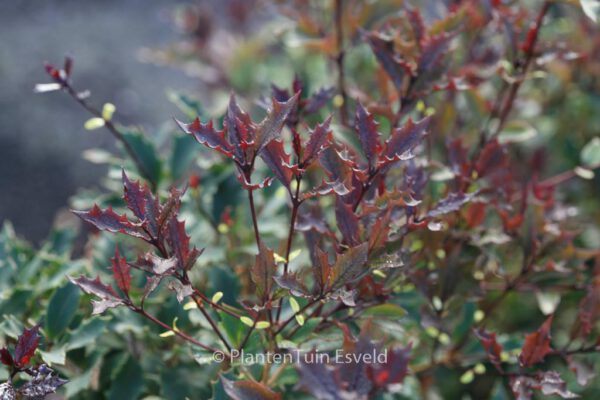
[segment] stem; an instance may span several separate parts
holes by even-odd
[[[520,73],[521,77],[510,84],[508,94],[506,99],[503,103],[499,116],[499,122],[491,136],[492,138],[496,136],[500,133],[506,122],[508,116],[513,107],[518,91],[524,80],[528,70],[534,58],[535,50],[539,35],[539,31],[542,25],[544,17],[548,11],[551,3],[551,0],[546,0],[543,4],[534,23],[534,35],[529,43],[524,56],[524,61],[522,65]]]
[[[64,88],[71,97],[85,109],[95,117],[103,119],[105,128],[112,134],[115,139],[121,143],[129,157],[133,161],[141,175],[150,183],[153,191],[156,191],[157,186],[157,182],[153,179],[151,174],[147,171],[144,165],[123,135],[110,120],[104,119],[100,111],[87,103],[68,82],[61,82]]]
[[[222,351],[207,345],[203,344],[195,339],[184,333],[178,330],[173,329],[172,327],[159,320],[155,317],[148,313],[144,310],[140,308],[133,306],[129,306],[133,311],[141,315],[149,320],[165,329],[170,331],[181,338],[193,344],[206,350],[215,353]]]
[[[251,335],[251,334],[254,330],[257,322],[257,319],[254,319],[253,324],[248,330],[238,349],[238,352],[241,352],[244,347],[249,339]]]
[[[319,302],[322,298],[322,296],[320,296],[312,300],[305,305],[299,310],[282,323],[283,324],[276,329],[278,330],[275,330],[274,335],[275,336],[281,332],[288,324],[296,318],[296,316],[302,314],[307,309],[313,305]]]
[[[296,175],[296,181],[297,185],[296,187],[295,194],[291,195],[292,207],[292,212],[290,220],[285,257],[284,270],[284,275],[288,275],[289,259],[293,238],[295,231],[295,224],[297,217],[299,207],[301,203],[299,201],[299,193],[301,181],[301,177]],[[281,297],[278,303],[278,308],[275,320],[278,323],[280,319],[281,312],[283,300]]]
[[[234,317],[240,319],[241,315],[217,303],[215,303],[198,290],[195,288],[193,288],[194,292],[194,295],[198,297],[203,301],[209,304],[214,308],[224,312]]]
[[[205,310],[204,305],[197,297],[192,296],[192,297],[198,308],[203,315],[209,323],[214,331],[217,335],[226,348],[228,352],[231,352],[231,347],[229,343],[225,338],[221,331],[216,324],[208,312]]]
[[[254,202],[253,191],[252,189],[248,189],[247,192],[248,192],[248,196],[249,204],[251,212],[255,238],[258,250],[260,252],[261,243],[259,230],[258,227],[256,211]]]
[[[338,74],[338,90],[343,102],[340,107],[340,118],[342,125],[347,125],[348,118],[347,105],[347,96],[345,78],[344,64],[345,52],[343,46],[343,0],[334,0],[334,10],[336,39],[338,52],[335,58]]]

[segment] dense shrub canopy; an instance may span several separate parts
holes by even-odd
[[[118,156],[93,148],[85,157],[109,166],[102,189],[83,191],[72,199],[73,212],[84,224],[66,219],[39,250],[17,238],[7,223],[0,234],[2,332],[7,339],[0,356],[7,369],[2,398],[44,396],[60,388],[67,398],[263,399],[530,398],[546,395],[593,398],[600,389],[594,382],[600,312],[600,276],[596,170],[600,164],[599,120],[596,115],[598,62],[597,7],[592,1],[470,1],[419,2],[334,0],[325,2],[277,1],[254,33],[209,26],[205,8],[191,6],[178,10],[178,20],[187,35],[183,43],[144,52],[145,61],[173,64],[197,72],[210,89],[202,103],[191,93],[169,93],[181,112],[166,130],[152,134],[118,123],[118,104],[99,107],[78,82],[73,60],[67,57],[63,66],[45,65],[51,81],[36,86],[37,92],[65,92],[92,115],[84,127],[108,131],[121,148]],[[248,18],[249,6],[234,2],[230,12],[238,22]]]

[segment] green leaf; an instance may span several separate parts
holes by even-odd
[[[197,146],[193,137],[189,135],[183,136],[179,135],[174,137],[173,142],[173,149],[170,161],[170,167],[172,179],[176,181],[181,178],[190,167],[196,157],[199,156],[199,150],[201,147]]]
[[[155,182],[158,182],[161,174],[162,164],[158,156],[154,145],[144,134],[141,130],[133,128],[119,128],[125,140],[132,149],[141,164],[144,171],[137,171],[142,175],[148,174]]]
[[[106,322],[103,318],[95,317],[95,318],[88,320],[80,325],[76,330],[72,332],[67,343],[67,350],[71,350],[87,346],[89,344],[94,342],[104,331]]]
[[[108,398],[110,400],[137,399],[143,388],[143,377],[142,370],[137,362],[130,356],[113,377],[111,388]]]
[[[364,311],[363,315],[368,316],[376,317],[395,318],[402,317],[406,315],[406,311],[401,307],[395,304],[387,303],[386,304],[382,304],[371,307]]]
[[[66,329],[71,322],[78,308],[80,299],[80,289],[71,283],[67,283],[66,285],[56,290],[50,301],[47,312],[45,329],[50,338],[55,338]]]
[[[600,137],[595,137],[585,145],[581,151],[580,157],[583,164],[590,166],[600,164]]]
[[[52,349],[53,350],[48,352],[39,350],[41,356],[44,362],[50,366],[57,365],[64,365],[66,358],[66,349],[63,347],[56,347]]]
[[[600,1],[596,0],[580,0],[580,3],[585,14],[593,21],[597,23],[599,19],[600,15]]]

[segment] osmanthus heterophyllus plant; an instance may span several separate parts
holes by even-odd
[[[335,74],[330,86],[308,93],[309,82],[297,76],[289,89],[274,85],[265,117],[254,118],[231,96],[223,117],[216,121],[200,118],[176,121],[181,130],[219,156],[206,156],[201,177],[192,179],[187,193],[164,178],[156,162],[140,155],[138,143],[111,122],[111,108],[96,111],[71,84],[71,61],[63,69],[47,66],[55,86],[40,89],[63,89],[95,115],[91,124],[103,125],[121,142],[136,171],[122,171],[123,201],[129,213],[98,206],[75,214],[100,230],[132,237],[117,244],[111,266],[113,283],[84,276],[70,278],[94,298],[94,314],[115,308],[127,308],[195,347],[225,356],[212,395],[237,399],[302,397],[304,392],[318,399],[454,396],[532,398],[535,392],[575,398],[574,387],[587,385],[594,373],[590,359],[596,352],[599,289],[597,251],[584,248],[570,221],[558,185],[592,172],[598,166],[594,162],[543,180],[543,151],[526,152],[518,146],[532,134],[510,119],[523,92],[532,98],[537,89],[532,80],[545,74],[548,60],[558,60],[563,67],[584,57],[540,36],[545,21],[567,13],[567,5],[544,0],[529,8],[515,2],[450,2],[439,9],[402,6],[397,13],[382,12],[390,5],[336,0],[324,11],[333,18],[324,23],[309,3],[284,11],[295,18],[310,50],[324,54]],[[212,233],[227,244],[226,256],[218,260],[233,272],[242,289],[233,299],[226,290],[213,293],[206,290],[209,265],[198,266],[218,245],[210,241],[192,240],[186,222],[193,211],[208,219]],[[239,194],[213,217],[198,205],[189,207],[217,171],[230,171],[229,189]],[[170,290],[185,309],[195,308],[202,316],[202,327],[162,319],[154,296]],[[296,354],[295,362],[244,366],[240,353]],[[351,362],[310,362],[302,356],[339,353]],[[264,215],[277,206],[287,222],[274,229]],[[360,354],[387,353],[386,359],[368,363]],[[527,308],[528,318],[512,317],[516,304]]]

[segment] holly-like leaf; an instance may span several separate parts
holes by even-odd
[[[444,33],[439,35],[428,37],[421,45],[421,53],[418,62],[418,67],[417,74],[419,75],[428,71],[434,70],[441,61],[443,56],[448,50],[449,44],[453,37],[452,35]]]
[[[345,243],[351,246],[355,246],[360,243],[359,232],[360,234],[359,222],[358,218],[352,210],[352,206],[344,203],[340,197],[336,197],[335,214],[338,228],[342,234]]]
[[[475,194],[471,193],[466,194],[464,193],[450,193],[447,197],[437,203],[434,208],[430,210],[427,214],[427,216],[432,218],[436,217],[460,210],[462,206],[466,204],[471,201]]]
[[[149,262],[152,272],[157,275],[163,275],[173,271],[176,267],[178,261],[176,257],[172,257],[167,259],[157,256],[152,253],[148,253],[144,259]]]
[[[332,147],[328,147],[322,151],[319,158],[323,167],[325,170],[331,181],[327,183],[328,187],[337,188],[336,194],[338,190],[348,193],[353,189],[353,165],[350,160],[341,156],[339,152]]]
[[[194,293],[193,287],[189,284],[184,284],[178,280],[173,280],[168,284],[168,288],[172,290],[176,293],[176,297],[179,303],[182,303],[184,299]]]
[[[11,381],[0,384],[0,399],[3,400],[16,400],[17,398],[16,392],[12,383]]]
[[[141,222],[146,218],[145,213],[146,196],[149,189],[147,185],[142,186],[139,181],[130,181],[124,170],[122,170],[122,178],[124,189],[124,194],[123,198],[127,206]]]
[[[123,300],[118,296],[112,287],[102,283],[98,276],[94,281],[84,276],[77,278],[69,277],[70,281],[81,288],[85,292],[100,298],[100,301],[92,301],[93,306],[93,310],[92,314],[94,315],[103,313],[106,309],[113,308],[125,304]]]
[[[519,359],[520,364],[524,367],[529,367],[542,361],[547,354],[552,351],[550,344],[550,330],[553,318],[552,314],[542,325],[537,331],[526,336],[525,341]]]
[[[331,116],[329,116],[323,123],[317,124],[313,130],[310,130],[310,136],[305,148],[302,162],[302,166],[308,166],[313,160],[317,158],[323,149],[330,145],[332,141],[332,132],[330,128]]]
[[[487,143],[482,150],[476,162],[475,167],[477,172],[480,177],[486,176],[501,168],[506,168],[508,161],[505,149],[495,138]]]
[[[158,216],[157,224],[160,232],[167,228],[167,222],[177,215],[179,211],[181,203],[181,197],[183,193],[175,188],[171,188],[169,197],[162,207],[160,207],[159,218]]]
[[[368,243],[364,243],[362,244],[348,249],[343,253],[338,255],[335,263],[332,268],[332,273],[330,279],[330,286],[333,290],[342,288],[345,285],[356,281],[368,273],[369,269],[365,264],[366,264],[368,257]]]
[[[181,268],[185,270],[190,270],[201,253],[196,247],[190,250],[190,239],[185,230],[185,222],[173,217],[168,224],[168,231],[167,240],[172,250],[173,250]]]
[[[44,365],[36,369],[34,377],[18,389],[18,393],[26,398],[37,399],[43,399],[47,394],[55,393],[57,389],[66,384],[69,381],[59,378],[51,369]]]
[[[396,53],[394,47],[394,42],[391,38],[387,38],[380,34],[373,31],[366,36],[368,42],[377,60],[391,80],[399,94],[402,93],[404,81],[405,77],[413,75],[412,67]]]
[[[321,400],[343,400],[340,386],[339,388],[332,370],[328,367],[326,363],[320,362],[309,363],[303,361],[309,360],[313,357],[318,360],[317,355],[312,355],[308,354],[302,357],[297,367],[300,377],[299,386],[303,388],[315,398]]]
[[[287,101],[282,103],[279,102],[273,99],[271,108],[268,113],[258,126],[256,130],[255,145],[256,153],[260,153],[263,148],[279,136],[288,115],[296,105],[298,98],[298,94],[296,94]]]
[[[394,129],[392,134],[385,144],[385,148],[382,152],[387,160],[404,160],[412,158],[414,149],[418,146],[426,135],[426,131],[430,122],[431,117],[427,117],[415,123],[410,117],[406,124],[399,128]]]
[[[485,350],[491,363],[493,364],[498,371],[502,373],[503,371],[501,364],[501,358],[502,346],[497,342],[496,337],[496,333],[486,331],[483,329],[479,329],[474,331],[475,336],[479,339]]]
[[[273,278],[278,285],[283,288],[289,290],[290,294],[297,297],[306,297],[309,293],[308,289],[304,285],[299,279],[297,275],[290,273],[280,276],[274,276]]]
[[[410,359],[410,352],[413,344],[410,344],[403,348],[396,348],[388,349],[386,358],[384,363],[370,364],[367,367],[368,376],[375,386],[382,387],[392,384],[402,383],[408,372],[408,366]]]
[[[30,361],[33,355],[39,344],[40,339],[39,330],[39,324],[29,329],[25,329],[19,337],[17,343],[14,354],[15,365],[21,368],[26,367]]]
[[[511,389],[514,395],[517,400],[530,400],[533,395],[533,390],[540,390],[545,396],[553,395],[557,395],[563,398],[575,398],[580,397],[566,389],[566,382],[562,380],[558,372],[554,371],[546,371],[544,372],[540,372],[533,376],[522,375],[511,378],[510,383]]]
[[[263,384],[258,382],[246,380],[247,381],[233,381],[229,380],[223,376],[220,377],[224,389],[228,396],[233,400],[281,400],[282,396]]]
[[[290,187],[291,180],[294,174],[294,170],[290,166],[290,156],[285,151],[283,144],[281,140],[273,140],[264,148],[260,155],[264,162],[268,166],[278,179],[286,188]]]
[[[131,277],[129,264],[127,263],[126,258],[121,256],[119,252],[118,245],[115,248],[115,254],[112,260],[112,270],[114,278],[118,288],[125,294],[128,295],[131,285]]]
[[[215,130],[212,120],[203,125],[197,117],[191,124],[186,124],[177,120],[174,120],[184,132],[191,135],[200,143],[212,149],[214,149],[229,157],[233,155],[233,146],[226,140],[223,130]]]
[[[356,109],[355,124],[355,130],[357,133],[364,153],[367,159],[370,168],[376,164],[378,155],[381,150],[381,145],[379,139],[380,134],[378,131],[379,124],[375,121],[373,115],[364,108],[360,102],[359,102]]]
[[[318,111],[323,107],[335,96],[336,90],[334,87],[329,87],[327,88],[322,88],[310,96],[306,101],[304,107],[304,111],[308,114],[316,113]]]
[[[145,240],[149,240],[148,236],[142,229],[140,225],[129,221],[125,215],[120,215],[114,212],[111,207],[105,210],[101,210],[96,204],[90,211],[73,211],[73,213],[85,221],[92,224],[98,229],[102,231],[107,231],[115,233],[122,233],[134,237],[140,238]]]
[[[251,277],[256,286],[256,293],[259,298],[263,300],[266,300],[272,288],[273,277],[276,269],[276,265],[273,251],[267,247],[261,242],[259,254],[256,255],[255,262],[251,272]]]
[[[224,123],[227,134],[227,138],[232,145],[235,158],[242,162],[246,159],[245,150],[249,147],[254,144],[255,133],[256,127],[249,115],[238,106],[235,96],[233,94],[230,99],[227,112],[224,119]]]

